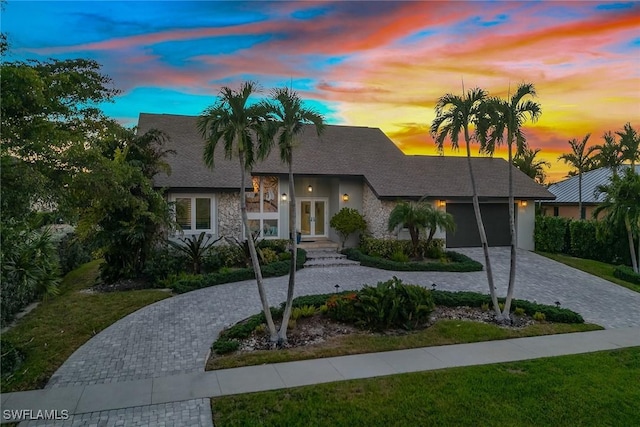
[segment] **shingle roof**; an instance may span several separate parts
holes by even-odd
[[[601,202],[604,196],[595,194],[597,186],[607,184],[610,180],[612,173],[611,169],[607,168],[599,168],[582,174],[582,202],[588,204],[596,204]],[[579,203],[579,176],[574,176],[549,186],[548,190],[556,196],[555,200],[549,203],[565,204],[566,203]],[[631,166],[624,165],[618,170],[622,171]],[[640,165],[636,165],[636,173],[640,173]]]
[[[294,174],[312,176],[363,176],[378,197],[395,198],[401,197],[414,198],[425,196],[440,198],[471,197],[471,189],[468,176],[467,158],[463,157],[431,156],[408,156],[402,153],[379,128],[329,125],[321,137],[317,136],[313,127],[305,127],[300,137],[302,142],[294,151],[293,168]],[[167,159],[172,169],[172,175],[159,174],[154,179],[154,184],[159,187],[230,190],[238,188],[240,180],[238,160],[225,160],[220,145],[216,158],[215,169],[211,170],[204,165],[202,157],[204,143],[196,128],[197,117],[187,116],[142,113],[139,120],[138,131],[143,132],[153,128],[161,130],[170,136],[167,148],[174,149],[178,154]],[[473,167],[477,177],[478,191],[481,197],[508,197],[507,181],[508,164],[505,160],[496,158],[472,158]],[[514,167],[515,198],[540,199],[552,199],[553,195]],[[254,167],[253,174],[288,174],[287,166],[280,162],[277,148],[268,158]]]

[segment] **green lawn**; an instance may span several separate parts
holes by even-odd
[[[212,399],[214,422],[218,427],[263,425],[268,426],[416,426],[420,425],[439,426],[638,426],[640,394],[640,347],[629,349],[482,366],[468,367],[325,384],[275,391],[232,396]]]
[[[120,319],[140,308],[170,296],[169,293],[156,290],[148,290],[90,294],[77,292],[93,285],[98,273],[99,261],[93,261],[69,273],[62,281],[60,295],[42,302],[38,307],[21,319],[15,327],[3,334],[3,338],[11,342],[27,355],[24,362],[13,376],[2,380],[1,391],[6,392],[43,388],[50,377],[75,350],[99,332]]]
[[[399,335],[386,335],[362,333],[333,337],[325,342],[320,344],[276,351],[266,350],[220,356],[212,358],[208,361],[206,369],[210,370],[302,360],[345,355],[397,350],[411,348],[495,340],[533,336],[586,331],[604,329],[598,325],[583,324],[541,323],[531,325],[521,329],[507,329],[491,324],[460,320],[441,320],[432,326],[426,329]]]
[[[613,276],[613,272],[617,266],[597,261],[573,257],[565,254],[541,252],[537,251],[536,253],[546,257],[583,271],[632,290],[636,292],[640,292],[640,285],[628,282]]]

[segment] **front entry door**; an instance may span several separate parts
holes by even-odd
[[[327,237],[327,201],[319,199],[303,199],[299,201],[298,210],[298,226],[303,238],[306,237]]]

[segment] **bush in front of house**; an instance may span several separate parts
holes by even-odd
[[[222,284],[253,279],[255,274],[252,268],[245,268],[231,269],[223,268],[215,273],[199,275],[185,275],[170,277],[164,281],[164,285],[170,288],[177,293],[184,293],[194,290]],[[289,273],[290,262],[286,260],[284,261],[277,261],[261,266],[263,278],[281,276]],[[297,269],[301,269],[306,261],[306,251],[298,248]]]
[[[367,228],[367,224],[364,218],[357,209],[344,207],[330,219],[330,227],[336,230],[340,237],[341,243],[341,247],[343,248],[349,236],[355,233],[365,231]]]
[[[396,254],[401,253],[409,257],[412,257],[412,244],[410,240],[384,239],[373,238],[369,236],[362,236],[358,250],[362,253],[369,256],[387,259],[391,259]],[[417,252],[424,253],[427,258],[438,259],[444,254],[444,239],[433,239],[429,244],[424,240],[420,240]]]
[[[640,284],[640,274],[634,272],[632,268],[627,266],[621,265],[616,267],[613,273],[614,276],[618,278],[626,281],[631,283]]]
[[[361,263],[361,265],[380,269],[395,271],[437,271],[460,272],[482,271],[483,267],[482,264],[462,254],[451,251],[444,252],[444,256],[446,257],[446,261],[434,261],[424,262],[418,261],[400,262],[378,257],[374,257],[364,254],[357,249],[351,248],[343,251],[349,259],[357,261]]]

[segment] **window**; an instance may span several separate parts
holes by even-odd
[[[553,216],[557,217],[558,215],[559,217],[559,207],[555,206],[554,208],[553,206]]]
[[[214,199],[213,195],[181,195],[170,197],[170,201],[175,202],[175,218],[180,230],[189,234],[198,234],[203,231],[211,233],[215,228],[213,203],[214,205]]]
[[[268,176],[260,177],[252,177],[253,191],[245,193],[245,199],[246,203],[250,229],[252,233],[259,233],[262,238],[279,238],[279,182],[277,177]]]

